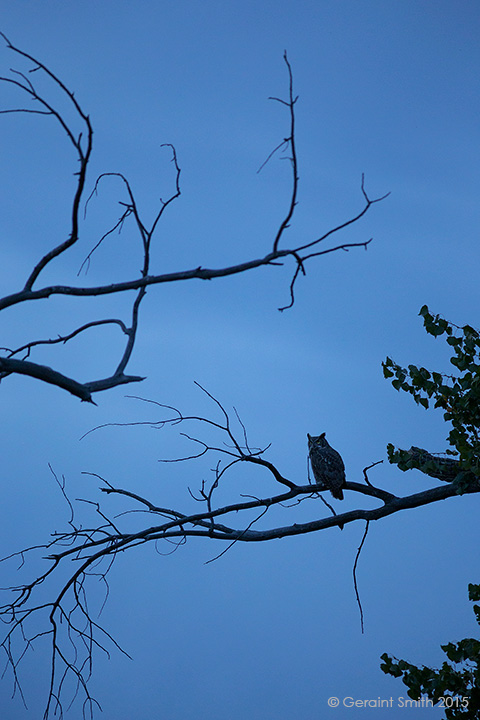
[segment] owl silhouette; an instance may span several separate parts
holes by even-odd
[[[317,484],[322,485],[329,489],[333,497],[339,500],[344,500],[343,490],[346,480],[344,463],[339,453],[329,445],[326,439],[326,433],[316,436],[312,436],[307,433],[309,457],[315,482]]]

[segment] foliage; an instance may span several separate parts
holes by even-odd
[[[430,312],[425,304],[420,311],[426,332],[435,338],[445,334],[447,343],[454,350],[449,362],[459,371],[454,375],[448,375],[411,364],[405,369],[388,357],[383,364],[384,377],[393,379],[391,385],[410,394],[418,405],[443,409],[443,418],[452,426],[447,438],[450,447],[445,453],[453,457],[439,457],[415,446],[407,450],[397,449],[391,444],[387,445],[388,459],[401,470],[418,469],[428,475],[455,485],[458,494],[474,490],[480,477],[480,333],[469,325],[459,327]],[[384,673],[400,678],[407,687],[409,697],[418,701],[425,695],[435,704],[440,704],[444,709],[447,720],[455,718],[480,718],[480,639],[466,638],[456,643],[450,643],[440,646],[448,658],[438,670],[424,666],[418,667],[404,660],[399,660],[383,653],[380,667]],[[480,601],[480,585],[469,584],[469,600]],[[476,620],[480,625],[480,605],[473,605]]]
[[[455,456],[460,471],[454,474],[459,493],[464,492],[471,484],[472,479],[480,477],[480,333],[469,325],[459,327],[439,316],[430,314],[428,307],[424,305],[420,311],[426,332],[434,337],[446,334],[446,341],[453,351],[450,362],[458,371],[456,375],[448,375],[411,364],[406,369],[387,357],[383,365],[383,373],[386,378],[393,378],[392,385],[398,390],[402,390],[412,395],[416,403],[426,408],[432,407],[443,409],[445,421],[452,425],[447,440],[452,449],[447,449],[447,454]],[[428,474],[434,474],[433,463],[443,462],[447,471],[446,459],[421,458],[414,447],[411,451],[397,450],[390,444],[387,449],[390,462],[396,464],[402,470],[417,468]],[[452,481],[453,477],[445,477],[446,481]],[[451,472],[451,463],[447,470]]]
[[[458,718],[475,720],[480,718],[480,640],[472,638],[466,638],[456,643],[450,643],[441,646],[449,662],[444,661],[441,668],[435,670],[424,666],[418,667],[404,660],[398,660],[385,653],[381,656],[382,662],[380,666],[384,673],[401,679],[408,688],[408,697],[419,701],[424,694],[435,704],[439,703],[444,707],[446,720]],[[469,600],[480,601],[480,584],[468,584]],[[480,625],[480,605],[473,605],[476,622]]]

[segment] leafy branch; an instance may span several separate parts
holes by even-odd
[[[393,658],[386,653],[381,656],[382,662],[380,668],[384,673],[401,679],[408,688],[407,694],[414,700],[419,700],[424,694],[434,703],[444,708],[446,720],[463,719],[478,719],[480,712],[480,641],[475,638],[465,638],[456,643],[450,643],[440,646],[447,658],[440,668],[418,667],[406,661]],[[469,601],[480,601],[480,584],[468,584]],[[476,621],[480,625],[480,605],[473,605]]]

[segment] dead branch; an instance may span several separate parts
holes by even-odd
[[[295,267],[290,285],[290,302],[279,310],[291,308],[294,303],[294,287],[300,273],[305,274],[305,262],[329,253],[356,247],[367,247],[371,240],[356,242],[345,242],[320,250],[311,251],[329,238],[360,220],[373,205],[387,196],[370,199],[366,192],[362,175],[361,189],[364,200],[364,207],[351,218],[313,239],[292,247],[282,247],[285,234],[292,221],[297,203],[299,179],[295,129],[295,107],[298,97],[294,95],[292,69],[286,54],[284,58],[288,74],[288,99],[272,98],[287,108],[289,113],[289,133],[265,162],[281,147],[287,150],[292,172],[290,196],[285,214],[275,234],[268,251],[260,253],[259,257],[221,268],[206,268],[202,266],[164,274],[155,273],[150,267],[151,249],[155,233],[165,211],[181,195],[180,180],[181,173],[175,148],[166,142],[161,146],[169,149],[174,169],[174,189],[166,201],[160,199],[157,214],[149,226],[142,217],[133,190],[127,178],[120,173],[104,172],[97,179],[85,204],[85,210],[103,182],[113,179],[121,180],[126,199],[120,199],[121,215],[112,227],[102,234],[91,250],[87,252],[82,268],[89,265],[96,250],[115,230],[121,231],[125,223],[132,221],[139,236],[143,257],[141,275],[125,281],[93,286],[80,286],[62,283],[40,286],[40,277],[45,268],[79,242],[81,221],[80,212],[85,190],[88,169],[92,151],[93,131],[90,119],[68,87],[43,63],[12,44],[4,34],[0,33],[9,49],[18,57],[30,63],[28,73],[39,72],[58,89],[74,110],[75,119],[72,123],[53,105],[24,72],[12,70],[12,76],[0,76],[0,81],[8,84],[30,99],[37,107],[30,109],[21,107],[1,110],[0,114],[29,113],[51,117],[57,122],[73,147],[79,167],[75,174],[77,179],[72,201],[70,226],[67,238],[53,247],[37,261],[21,290],[0,298],[0,311],[17,305],[45,299],[55,296],[84,297],[97,297],[135,291],[129,324],[117,317],[88,322],[53,339],[39,339],[29,340],[16,349],[4,350],[4,355],[0,355],[0,381],[12,374],[28,375],[66,390],[83,401],[92,402],[92,394],[123,384],[144,380],[141,376],[125,374],[134,349],[139,323],[140,308],[148,286],[190,280],[210,280],[251,271],[256,268],[277,266],[292,257]],[[68,342],[93,327],[117,323],[126,337],[125,347],[110,377],[81,382],[48,367],[26,359],[37,346]],[[25,353],[23,358],[13,357]]]

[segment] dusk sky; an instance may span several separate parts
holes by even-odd
[[[403,496],[439,484],[416,471],[403,473],[386,461],[386,444],[444,452],[449,429],[439,411],[425,411],[383,378],[381,363],[386,358],[452,373],[445,341],[427,336],[418,313],[423,304],[458,325],[480,326],[478,293],[480,205],[480,6],[471,0],[317,0],[293,2],[160,0],[116,1],[3,0],[0,27],[12,43],[45,63],[70,88],[92,122],[95,135],[86,196],[101,172],[121,172],[130,180],[145,218],[151,222],[160,201],[174,191],[175,172],[166,143],[175,145],[181,170],[181,196],[166,211],[155,239],[152,272],[224,267],[266,255],[289,205],[291,189],[290,164],[279,151],[258,174],[259,167],[289,132],[288,109],[268,97],[288,97],[287,51],[294,75],[299,173],[298,207],[282,247],[305,244],[362,211],[361,173],[370,198],[392,193],[325,246],[374,240],[367,246],[312,259],[297,282],[295,305],[286,312],[293,262],[207,282],[196,280],[148,288],[137,343],[128,372],[148,379],[94,395],[97,407],[29,377],[11,376],[0,383],[3,495],[0,509],[2,556],[49,541],[50,533],[68,530],[69,511],[48,466],[65,479],[68,496],[98,502],[112,516],[136,506],[100,493],[97,473],[112,483],[188,514],[199,508],[189,495],[211,476],[212,459],[173,465],[157,462],[193,452],[180,431],[217,443],[207,428],[107,427],[82,436],[98,425],[161,420],[158,408],[126,396],[135,395],[216,419],[217,409],[193,382],[200,383],[232,412],[235,406],[254,446],[272,445],[265,456],[295,483],[306,484],[307,434],[326,434],[345,461],[347,480],[363,483],[362,468],[383,459],[369,474],[372,484]],[[478,496],[470,495],[395,514],[372,524],[356,570],[366,629],[362,635],[352,576],[353,562],[365,528],[364,522],[265,543],[237,543],[217,561],[204,564],[226,548],[221,542],[194,537],[170,556],[164,546],[138,548],[117,558],[109,576],[110,593],[99,621],[132,657],[95,655],[91,689],[107,720],[277,720],[357,717],[399,719],[444,717],[440,709],[405,709],[396,701],[408,688],[380,671],[380,655],[385,652],[414,663],[437,666],[445,660],[440,645],[478,632],[467,594],[468,582],[478,582]],[[38,258],[67,237],[76,159],[64,135],[51,118],[29,114],[1,114],[1,296],[20,290]],[[120,215],[121,186],[112,179],[92,201],[77,245],[50,265],[39,284],[103,284],[139,277],[142,257],[133,224],[108,237],[92,258],[88,274],[76,275],[84,258]],[[52,298],[1,312],[1,347],[67,334],[86,321],[114,315],[128,320],[130,295],[97,299]],[[118,328],[95,329],[66,345],[34,350],[30,358],[86,382],[113,373],[124,344]],[[48,693],[49,648],[42,639],[18,669],[28,709],[15,697],[9,672],[0,686],[0,720],[41,718]],[[270,479],[242,466],[219,491],[218,504],[236,501],[242,493],[265,496],[278,491]],[[256,529],[317,519],[329,512],[318,498],[265,516]],[[395,698],[390,710],[329,708],[329,697]],[[346,490],[344,502],[332,501],[337,511],[374,507],[379,502]],[[0,75],[30,67],[0,44]],[[2,83],[0,109],[26,106],[24,98]],[[16,585],[18,562],[0,565],[0,586]],[[43,569],[41,554],[28,561],[20,577],[33,578]],[[78,520],[91,527],[94,506],[78,503]],[[34,74],[52,102],[64,101]],[[92,585],[92,604],[97,608],[102,589]],[[78,703],[64,716],[82,718]]]

